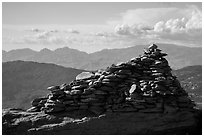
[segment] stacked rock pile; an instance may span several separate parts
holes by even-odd
[[[105,70],[99,70],[95,72],[84,72],[78,75],[75,80],[68,84],[63,84],[59,86],[52,86],[47,88],[50,92],[47,97],[38,98],[33,100],[32,107],[27,111],[34,112],[42,111],[46,113],[53,113],[65,111],[68,112],[74,111],[85,110],[96,114],[100,114],[110,112],[132,112],[155,113],[169,113],[176,112],[182,110],[193,110],[194,104],[188,97],[187,93],[184,91],[176,77],[172,75],[170,65],[169,67],[168,61],[164,57],[168,55],[162,52],[155,44],[151,44],[148,48],[144,50],[144,54],[139,57],[134,58],[127,62],[120,63],[116,65],[112,65]]]

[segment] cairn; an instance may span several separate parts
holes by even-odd
[[[104,113],[125,112],[159,113],[173,113],[178,111],[187,110],[193,110],[194,104],[189,98],[187,94],[181,86],[179,82],[176,77],[172,75],[170,65],[169,67],[168,61],[164,57],[168,55],[162,52],[155,44],[151,44],[147,49],[144,49],[144,54],[139,57],[134,58],[127,62],[120,63],[116,65],[113,65],[104,70],[99,70],[95,72],[83,72],[77,76],[75,80],[68,84],[63,84],[59,86],[52,86],[47,88],[50,92],[47,97],[37,98],[32,101],[32,107],[26,111],[31,112],[43,112],[47,113],[68,112],[84,110],[91,112],[97,115]]]

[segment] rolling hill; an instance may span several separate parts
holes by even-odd
[[[202,66],[198,65],[199,66],[190,66],[177,70],[173,71],[174,75],[176,75],[182,86],[188,93],[192,100],[194,100],[197,105],[201,110],[202,108]]]
[[[71,68],[67,68],[60,66],[59,66],[52,64],[39,63],[33,62],[18,61],[14,61],[12,62],[7,62],[2,64],[2,83],[3,93],[2,91],[3,99],[3,108],[12,107],[28,108],[30,105],[30,101],[35,98],[41,96],[47,95],[49,92],[45,90],[49,86],[54,85],[58,85],[64,83],[68,83],[75,79],[76,75],[77,75],[83,71],[81,70]]]
[[[89,54],[86,53],[75,49],[73,49],[66,47],[57,49],[53,51],[48,49],[43,49],[39,52],[28,49],[24,49],[12,50],[7,52],[3,51],[3,62],[18,60],[28,61],[32,61],[42,63],[51,63],[59,65],[66,67],[70,67],[79,69],[88,70],[95,70],[105,68],[110,65],[114,63],[123,62],[135,57],[139,56],[142,53],[143,49],[147,47],[147,45],[138,45],[132,47],[120,49],[105,49],[101,51]],[[165,52],[169,54],[169,56],[167,56],[169,63],[173,69],[177,69],[182,68],[188,66],[198,65],[202,65],[202,48],[193,48],[181,46],[170,44],[158,44],[159,48],[161,49]]]

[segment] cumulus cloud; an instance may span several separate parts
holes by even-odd
[[[182,17],[184,18],[170,19],[166,21],[167,22],[161,21],[159,22],[154,25],[154,31],[159,32],[163,32],[180,33],[185,32],[189,33],[187,32],[194,30],[202,29],[202,16],[201,11],[197,10],[199,9],[194,9],[191,14],[190,18]]]
[[[139,24],[135,24],[130,26],[126,24],[121,24],[123,25],[117,25],[115,28],[115,33],[121,35],[129,35],[136,36],[146,34],[150,31],[153,30],[153,27],[147,26],[149,25]]]
[[[50,32],[48,31],[44,31],[44,32],[36,34],[37,35],[33,36],[39,39],[46,39],[50,36]]]
[[[161,20],[161,19],[165,21],[171,18],[179,18],[183,16],[184,15],[181,11],[183,10],[177,8],[172,7],[168,8],[145,8],[137,9],[127,10],[126,12],[122,13],[121,14],[121,18],[117,20],[111,20],[107,22],[111,24],[113,21],[114,25],[115,23],[131,25],[138,24],[153,25],[157,22]],[[171,14],[173,13],[178,13],[176,14]]]
[[[117,25],[115,28],[115,32],[120,35],[131,35],[131,31],[130,33],[131,29],[130,26],[126,25],[127,24],[123,24],[121,25]]]
[[[190,42],[199,43],[201,44],[202,28],[202,15],[200,10],[194,6],[189,6],[189,7],[185,9],[171,8],[167,8],[167,11],[164,12],[166,14],[165,18],[162,17],[163,15],[163,11],[158,11],[162,9],[161,8],[157,9],[145,9],[143,13],[139,10],[130,10],[125,13],[122,19],[122,20],[126,24],[116,25],[115,29],[115,33],[119,35],[132,36],[136,36],[138,37],[152,39],[150,38],[159,39],[163,38],[170,40],[185,40]],[[152,12],[152,16],[148,16],[147,15],[151,14],[148,12]],[[154,23],[151,22],[153,18],[155,18]],[[158,17],[155,17],[156,14],[158,14]],[[166,17],[170,17],[171,18],[166,18]],[[156,19],[158,21],[156,22],[155,22]],[[146,16],[143,15],[144,14],[146,14]],[[140,18],[138,17],[141,16]],[[134,18],[137,17],[139,18]],[[149,24],[147,23],[150,22]]]

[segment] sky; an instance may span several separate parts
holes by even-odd
[[[168,2],[143,2],[145,3],[139,2],[103,2],[105,3],[98,2],[94,3],[86,2],[76,2],[78,3],[70,2],[39,2],[41,3],[33,2],[3,2],[2,7],[2,36],[3,50],[9,51],[7,50],[26,48],[30,48],[38,51],[44,48],[47,48],[52,50],[63,47],[69,47],[90,53],[105,49],[120,48],[124,48],[137,45],[155,43],[168,43],[191,47],[202,47],[202,3],[182,2],[181,3],[175,2],[172,3]]]

